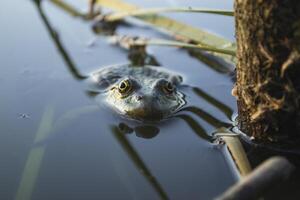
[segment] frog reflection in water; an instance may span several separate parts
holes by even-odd
[[[159,67],[149,66],[116,65],[104,68],[92,73],[92,79],[96,84],[99,89],[103,91],[105,100],[108,105],[119,113],[133,119],[144,121],[158,121],[168,117],[180,110],[181,106],[185,105],[184,95],[178,91],[180,84],[182,80],[181,76],[173,74],[173,73]]]

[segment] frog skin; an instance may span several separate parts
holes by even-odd
[[[158,121],[169,117],[180,110],[186,103],[183,93],[179,91],[182,80],[182,77],[160,67],[152,66],[133,66],[125,64],[123,65],[116,65],[103,68],[91,74],[91,78],[102,95],[102,98],[106,103],[110,107],[118,113],[129,118],[141,121]]]

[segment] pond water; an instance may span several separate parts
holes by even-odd
[[[121,118],[108,109],[97,103],[97,98],[88,93],[84,79],[93,71],[111,64],[128,63],[128,52],[108,43],[108,36],[94,34],[91,23],[71,16],[49,2],[43,2],[41,11],[32,0],[16,1],[2,0],[0,10],[1,43],[0,52],[1,73],[0,80],[1,97],[0,102],[0,199],[160,199],[164,198],[175,199],[211,199],[222,192],[237,180],[236,172],[224,149],[210,142],[210,136],[217,129],[227,124],[231,124],[231,116],[236,112],[235,100],[230,94],[233,83],[231,77],[227,74],[221,73],[204,64],[185,50],[170,47],[152,46],[147,48],[147,52],[163,67],[182,75],[184,84],[189,86],[185,91],[189,109],[182,112],[176,117],[154,125],[148,126]],[[198,14],[172,14],[167,15],[180,21],[204,28],[229,39],[233,40],[233,18]],[[145,7],[170,6],[193,6],[232,9],[232,1],[221,2],[208,0],[202,1],[129,1]],[[116,33],[159,38],[169,37],[146,26],[119,26]],[[80,10],[88,10],[86,1],[75,0],[70,2]]]

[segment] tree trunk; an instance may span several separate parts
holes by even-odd
[[[300,48],[300,0],[235,0],[235,7],[236,32],[237,44],[237,88],[238,108],[239,112],[238,119],[240,130],[259,141],[268,142],[277,142],[286,144],[292,141],[299,144],[300,138],[300,56],[299,52]]]

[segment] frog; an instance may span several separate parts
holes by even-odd
[[[101,68],[91,73],[90,78],[94,85],[101,95],[100,99],[113,110],[120,115],[133,120],[148,122],[160,121],[169,118],[176,113],[186,104],[185,95],[180,91],[182,84],[182,77],[178,74],[161,67],[148,65],[136,66],[129,64],[120,64],[118,65],[114,65]]]

